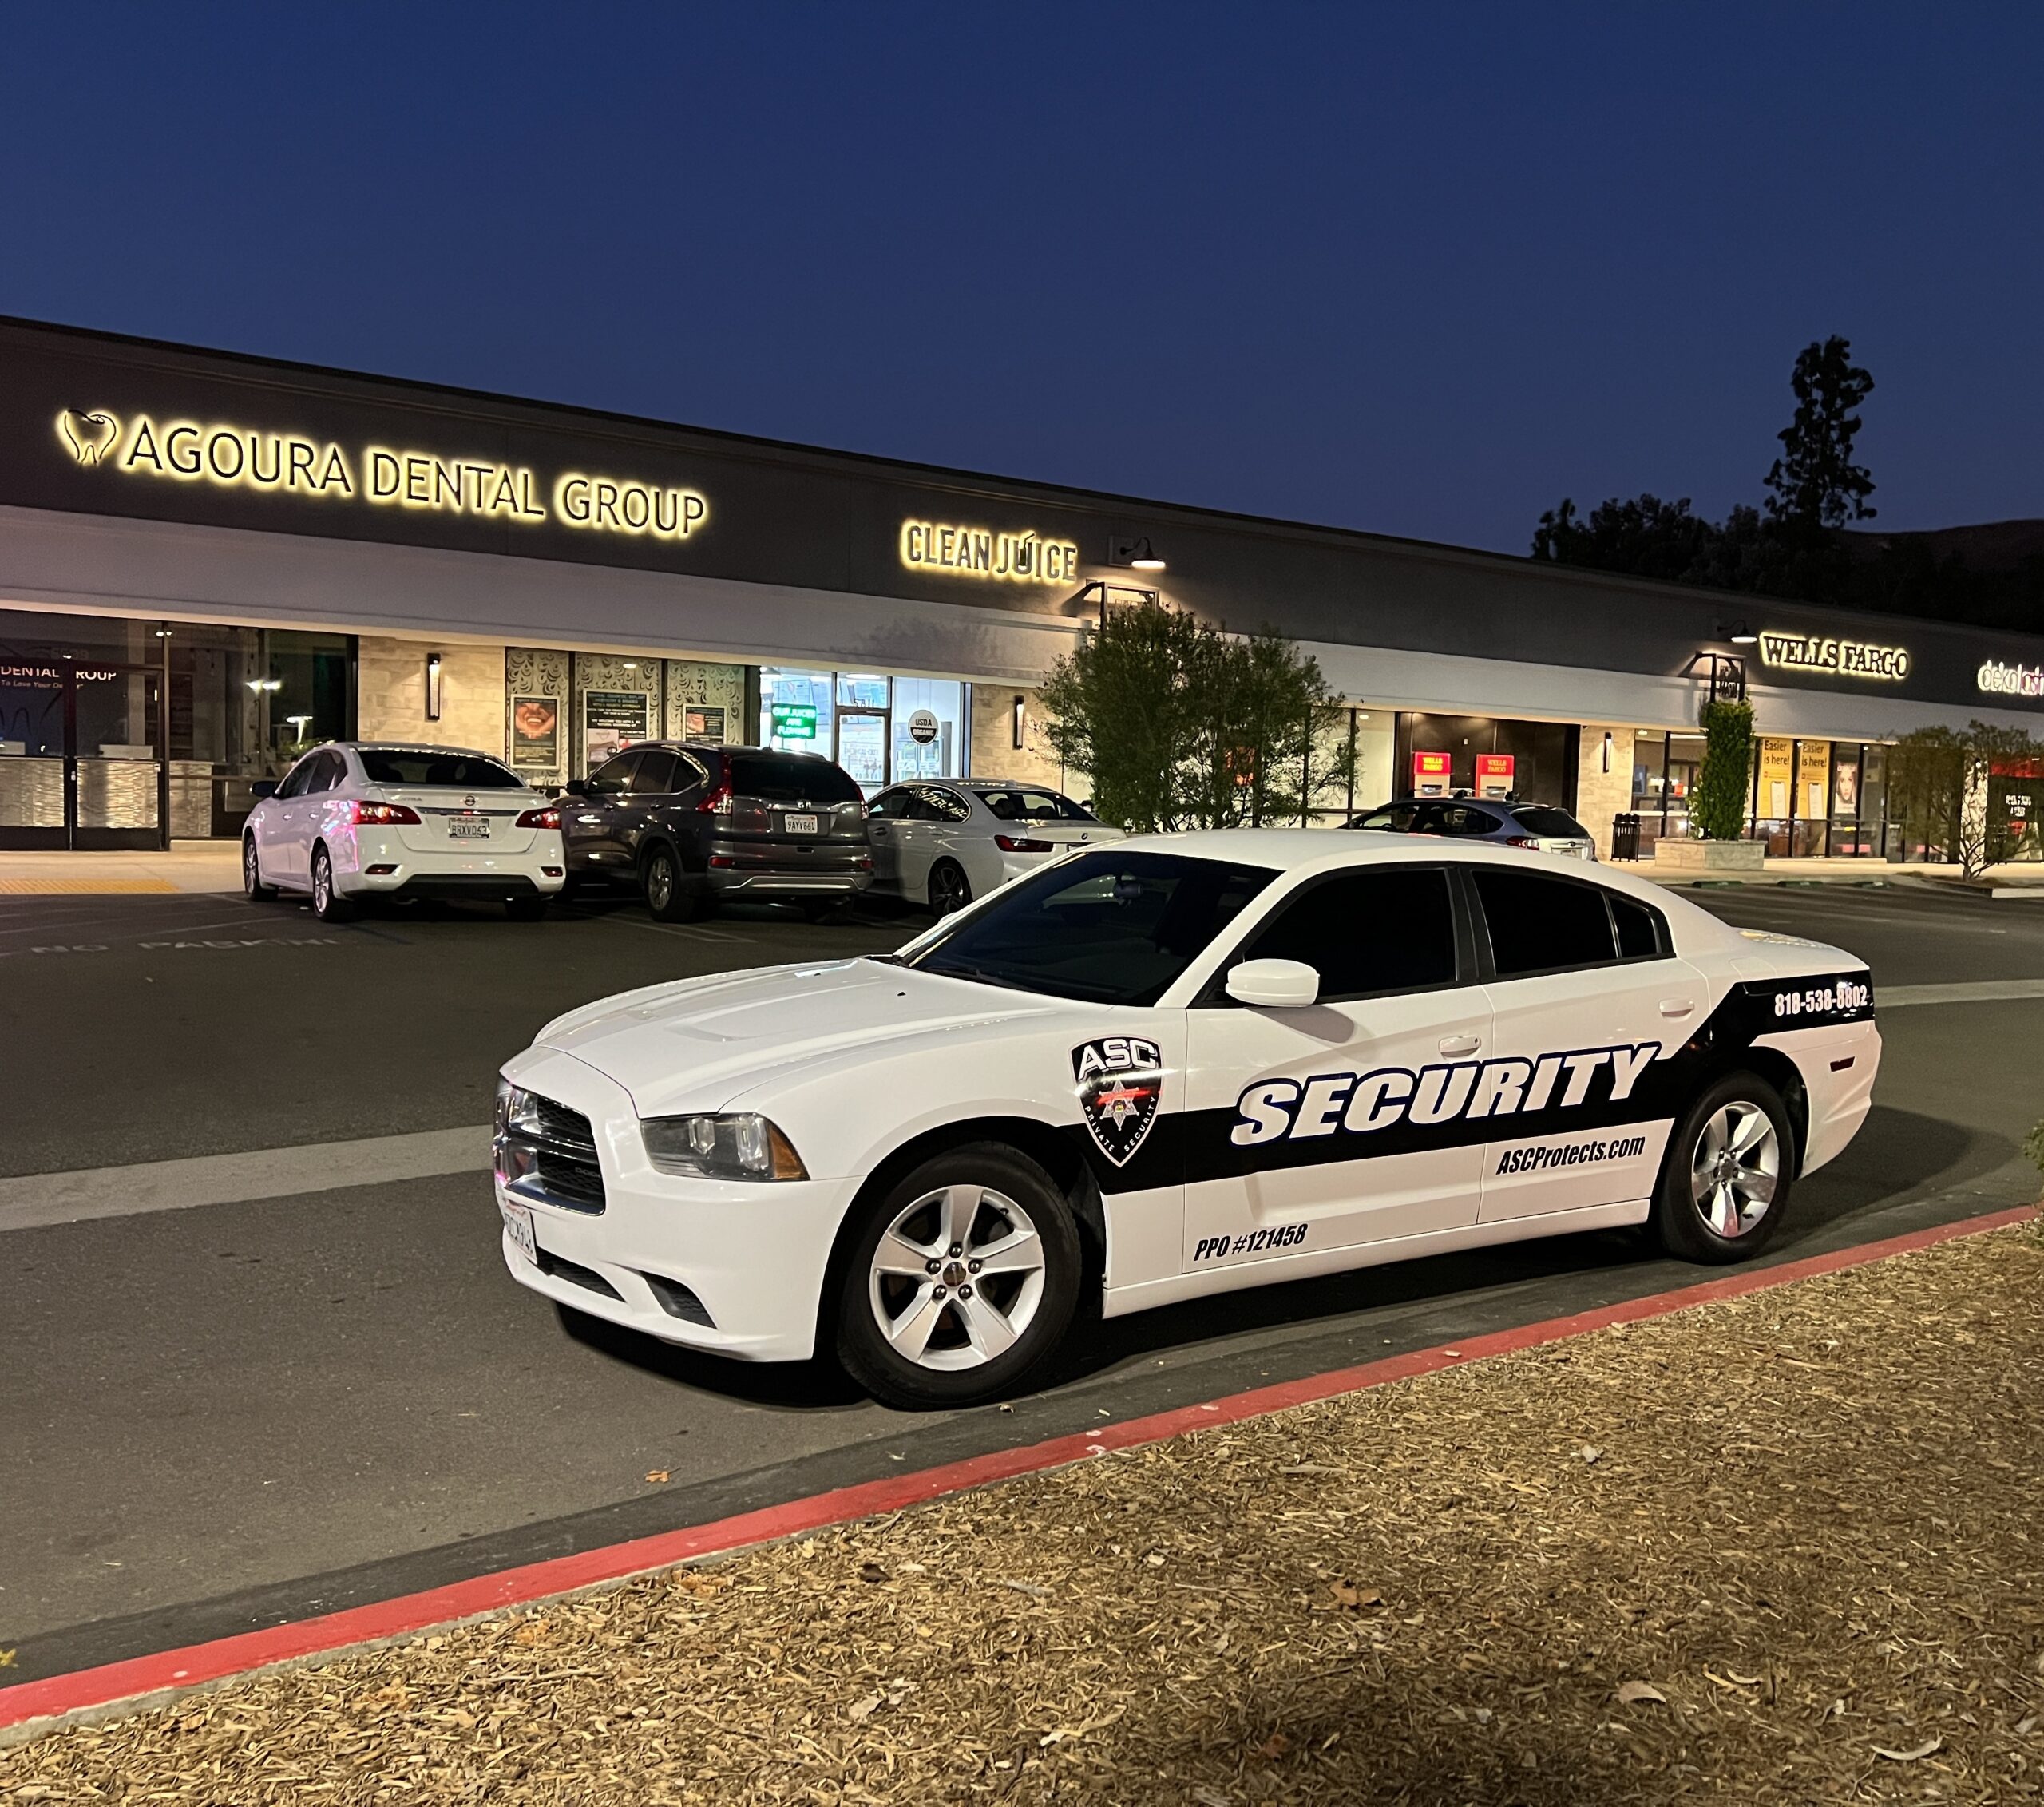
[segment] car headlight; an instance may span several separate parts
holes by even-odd
[[[739,1180],[799,1180],[809,1178],[803,1163],[783,1133],[768,1119],[755,1113],[653,1118],[640,1120],[642,1135],[651,1163],[660,1171],[672,1175]]]
[[[497,1138],[513,1134],[536,1137],[541,1134],[541,1101],[537,1096],[500,1078],[497,1085],[493,1129]]]

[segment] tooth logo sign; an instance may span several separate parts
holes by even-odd
[[[100,464],[119,438],[122,427],[116,418],[101,410],[85,412],[69,409],[58,417],[59,430],[79,465],[89,466]]]

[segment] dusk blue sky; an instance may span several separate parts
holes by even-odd
[[[1877,378],[1861,443],[1885,527],[2044,514],[2039,313],[2044,7],[1829,6],[731,5],[95,6],[0,8],[0,311],[1175,500],[1521,552],[1543,506],[1650,489],[1713,513],[1759,493],[1800,346],[1841,331]]]

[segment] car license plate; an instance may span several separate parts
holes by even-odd
[[[485,840],[490,838],[491,825],[487,818],[456,816],[450,818],[448,825],[451,838],[476,840]]]
[[[784,832],[794,835],[814,837],[818,831],[818,818],[814,814],[790,814],[784,815],[782,821]]]
[[[527,1207],[500,1201],[500,1210],[505,1228],[513,1244],[523,1255],[527,1261],[537,1265],[537,1252],[533,1214]]]

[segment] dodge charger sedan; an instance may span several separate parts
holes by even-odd
[[[1836,947],[1731,928],[1667,890],[1563,857],[1388,834],[1239,830],[1137,838],[1074,852],[941,921],[895,953],[689,979],[596,1002],[551,1022],[501,1076],[494,1161],[504,1256],[515,1279],[564,1306],[699,1350],[763,1361],[833,1353],[877,1397],[901,1406],[959,1405],[1013,1389],[1044,1371],[1087,1293],[1103,1315],[1442,1251],[1642,1223],[1674,1254],[1708,1264],[1749,1258],[1776,1234],[1798,1179],[1835,1158],[1865,1118],[1881,1049],[1867,967]]]

